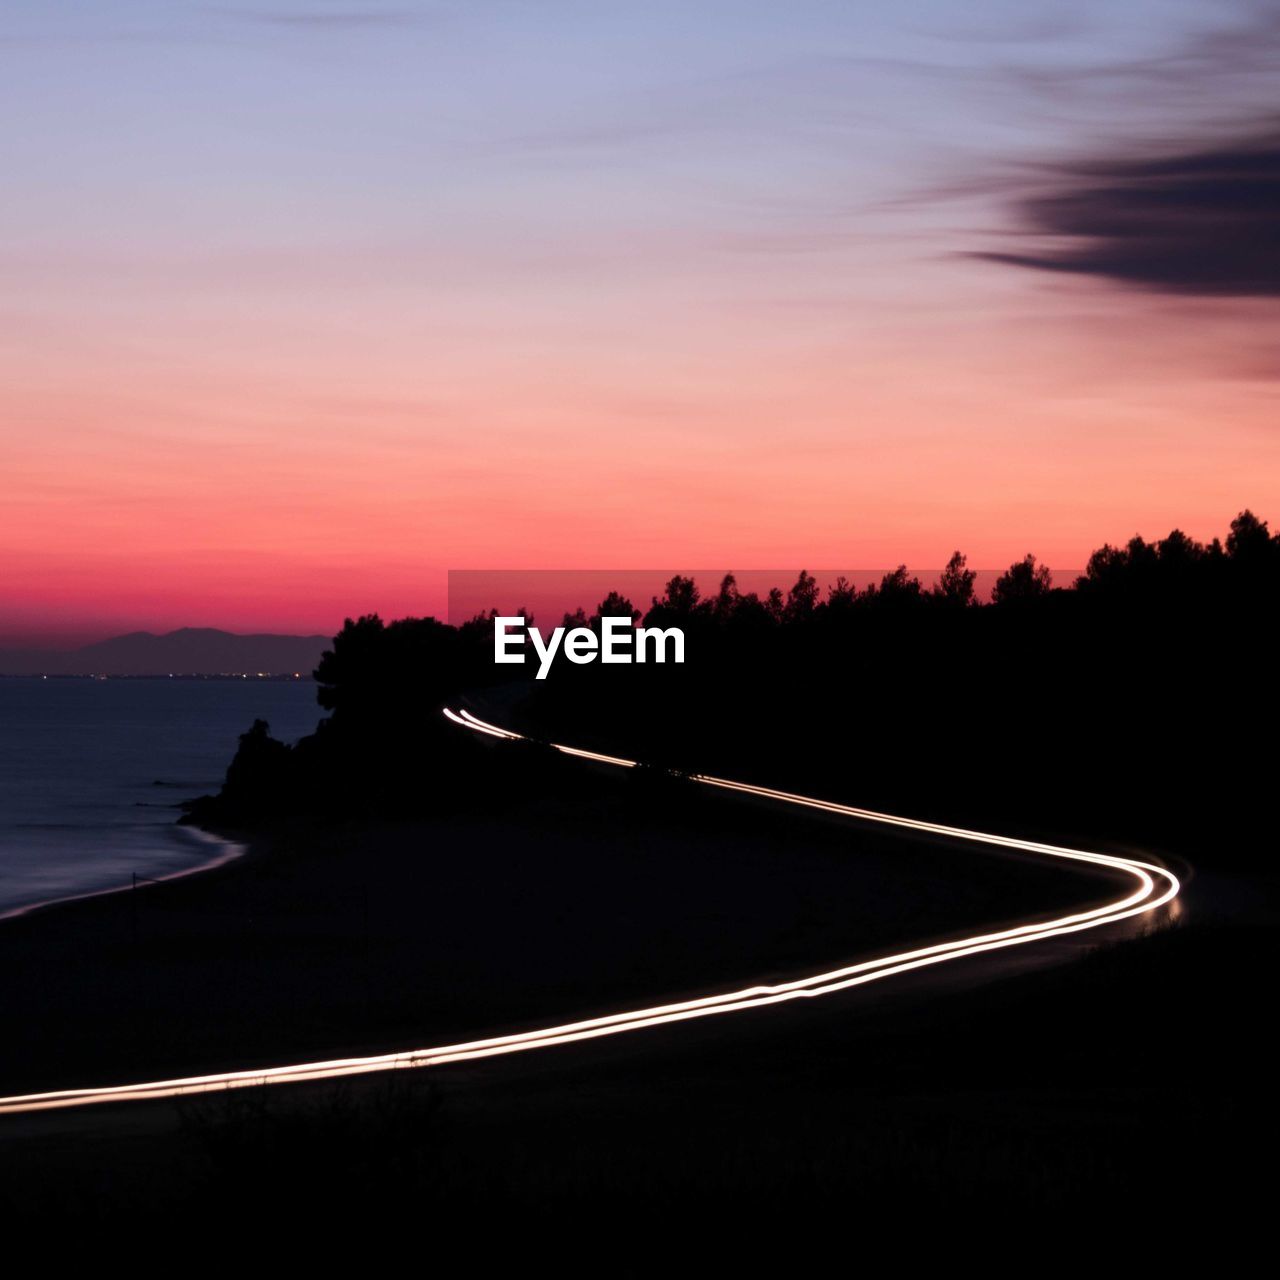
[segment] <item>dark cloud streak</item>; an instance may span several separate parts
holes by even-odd
[[[1280,296],[1280,121],[1267,129],[1215,145],[1151,157],[1122,157],[1059,168],[1057,188],[1022,197],[1016,208],[1023,231],[1053,239],[1053,246],[1037,252],[991,252],[975,255],[988,261],[1042,270],[1094,276],[1154,290],[1186,294],[1229,296]]]
[[[1069,124],[1097,140],[1079,159],[1037,164],[986,181],[987,192],[1001,194],[1012,214],[1017,242],[975,256],[991,262],[1043,271],[1088,276],[1139,289],[1186,295],[1233,297],[1280,297],[1280,112],[1276,109],[1275,86],[1280,75],[1280,4],[1275,0],[1239,0],[1222,8],[1233,21],[1200,31],[1163,52],[1096,65],[1024,68],[1014,79],[1024,92],[1069,110]]]

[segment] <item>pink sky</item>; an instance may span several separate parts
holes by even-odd
[[[959,547],[977,567],[1000,567],[1030,551],[1053,566],[1078,568],[1099,543],[1182,528],[1200,539],[1219,535],[1242,506],[1280,520],[1273,302],[1174,297],[975,260],[1008,225],[998,199],[895,204],[895,198],[1008,152],[1074,140],[1061,121],[1014,132],[997,108],[927,75],[928,100],[877,71],[820,84],[803,66],[738,85],[737,64],[759,68],[771,33],[752,26],[735,52],[709,38],[696,68],[653,62],[603,80],[578,59],[528,85],[479,59],[460,18],[451,62],[432,44],[436,84],[385,31],[350,36],[343,58],[324,35],[271,34],[263,48],[180,42],[161,68],[126,45],[43,42],[1,101],[34,122],[8,161],[18,195],[1,217],[0,373],[6,390],[0,420],[0,642],[82,640],[137,627],[332,632],[347,614],[443,613],[449,568],[638,568],[673,564],[931,566]],[[485,55],[528,70],[518,30]],[[109,89],[84,113],[85,74]],[[852,124],[833,134],[833,112],[846,106]],[[491,97],[471,115],[467,88]],[[888,50],[903,36],[875,29]]]

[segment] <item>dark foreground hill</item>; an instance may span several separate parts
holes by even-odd
[[[215,827],[250,825],[277,816],[404,817],[444,807],[486,806],[501,789],[529,788],[536,760],[498,776],[474,769],[458,731],[441,716],[441,704],[494,706],[491,716],[536,738],[567,743],[673,770],[740,779],[917,817],[1065,842],[1095,840],[1190,861],[1200,868],[1273,867],[1274,726],[1280,718],[1274,637],[1280,621],[1280,537],[1253,514],[1242,511],[1223,540],[1201,545],[1175,530],[1158,542],[1101,547],[1075,585],[1059,589],[1030,555],[1001,576],[990,603],[979,603],[959,552],[934,588],[927,588],[901,568],[861,592],[839,580],[826,592],[804,572],[789,593],[741,594],[731,576],[705,596],[693,579],[676,576],[645,614],[645,625],[680,628],[687,641],[687,662],[643,665],[558,664],[521,700],[516,683],[499,693],[496,685],[527,668],[493,663],[493,618],[482,615],[456,628],[430,618],[348,620],[316,668],[319,706],[332,713],[318,732],[291,747],[272,739],[261,721],[245,734],[220,796],[192,806],[193,819]],[[601,618],[640,614],[614,592],[594,615],[565,622],[598,629]]]

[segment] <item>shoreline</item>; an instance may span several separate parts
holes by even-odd
[[[117,890],[63,899],[15,917],[31,924],[0,930],[0,958],[11,974],[4,1015],[17,1032],[1,1093],[17,1093],[247,1069],[467,1040],[679,998],[707,996],[750,982],[785,980],[921,938],[944,940],[964,930],[1097,903],[1097,875],[982,853],[958,867],[952,850],[916,838],[852,829],[832,815],[775,815],[742,797],[720,797],[673,830],[657,819],[634,823],[629,791],[585,773],[571,813],[552,799],[506,814],[443,815],[405,823],[318,827],[310,822],[256,833],[196,831],[223,846],[223,856],[165,880],[171,890],[126,902]],[[630,891],[621,898],[596,894],[601,828],[619,831],[609,863]],[[73,920],[44,923],[48,909],[83,904]],[[547,870],[559,867],[558,885],[548,897]],[[910,867],[902,867],[903,838],[911,845]]]
[[[254,841],[245,834],[232,836],[176,819],[169,830],[178,829],[191,835],[197,842],[218,846],[218,852],[212,857],[197,864],[157,875],[144,877],[139,874],[134,881],[83,892],[48,898],[0,910],[0,927],[10,921],[24,919],[75,904],[135,891],[139,888],[189,879],[245,859],[252,853]]]

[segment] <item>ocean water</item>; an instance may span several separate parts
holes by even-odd
[[[135,875],[154,879],[184,874],[235,854],[236,847],[176,824],[180,800],[218,789],[239,737],[257,717],[269,720],[274,735],[290,742],[312,731],[321,715],[313,682],[155,679],[124,680],[0,678],[0,915],[12,914],[42,903],[127,887]]]

